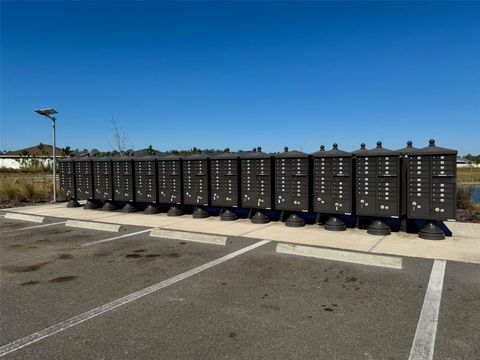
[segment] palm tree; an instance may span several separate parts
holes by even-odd
[[[61,149],[61,157],[63,158],[71,156],[73,153],[70,147],[71,146],[67,146]]]

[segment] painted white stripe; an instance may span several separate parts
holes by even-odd
[[[81,247],[84,247],[98,244],[108,242],[133,236],[144,233],[149,232],[153,229],[151,228],[143,230],[136,232],[130,233],[119,236],[109,238],[91,242],[87,243],[81,245]]]
[[[5,233],[31,229],[47,227],[66,223],[66,221],[60,221],[62,222],[57,222],[45,224],[32,226],[20,228],[18,229],[13,229],[2,231],[0,233]]]
[[[439,313],[446,264],[446,260],[435,260],[433,264],[429,282],[420,316],[410,354],[409,360],[429,360],[433,359],[434,349]]]
[[[245,253],[271,242],[268,240],[263,240],[217,259],[163,281],[118,299],[66,320],[51,326],[45,329],[22,338],[1,347],[0,348],[0,357],[2,357],[62,331],[105,313],[157,291],[171,285],[197,274]]]
[[[10,212],[5,214],[5,218],[7,219],[20,220],[34,222],[41,223],[43,222],[45,217],[43,216],[31,215],[29,214],[15,213]]]

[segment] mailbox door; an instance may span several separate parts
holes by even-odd
[[[75,184],[74,173],[74,165],[73,161],[61,161],[58,166],[59,170],[59,179],[60,189],[59,194],[60,196],[68,199],[71,198],[76,198]]]
[[[132,161],[113,161],[113,181],[114,195],[116,200],[123,201],[134,201],[133,180],[133,166]]]
[[[271,160],[267,158],[261,158],[257,159],[241,159],[241,199],[242,207],[247,208],[271,209],[272,205],[271,194],[271,186],[273,185],[271,179],[272,171]]]
[[[208,162],[206,158],[201,160],[184,160],[184,167],[183,171],[184,177],[184,193],[183,197],[185,205],[199,205],[208,206],[209,199],[208,178]]]
[[[309,187],[308,164],[308,158],[279,158],[275,160],[276,178],[275,183],[276,209],[288,211],[308,211],[308,197]]]
[[[407,182],[407,217],[414,219],[424,219],[429,218],[431,207],[431,158],[430,156],[412,155],[408,159]]]
[[[239,195],[238,188],[238,159],[211,159],[211,178],[212,206],[217,206],[238,207],[239,203],[238,199]]]
[[[113,183],[111,165],[111,161],[94,161],[93,164],[94,179],[95,199],[102,200],[113,200]]]
[[[323,213],[330,213],[333,208],[333,171],[332,158],[314,158],[314,203],[313,201],[314,208],[314,212]]]
[[[134,164],[135,188],[135,197],[137,202],[153,203],[157,203],[156,189],[155,160],[150,160],[146,161],[135,161]]]
[[[158,160],[158,173],[159,195],[159,202],[166,204],[181,204],[181,189],[182,191],[181,182],[181,160],[170,160]]]
[[[377,194],[377,216],[384,217],[399,217],[400,199],[400,186],[399,179],[400,173],[399,162],[400,160],[398,156],[382,156],[377,159],[378,166],[377,175],[378,173]]]
[[[432,177],[432,186],[431,191],[432,195],[431,202],[430,220],[451,220],[455,219],[456,213],[456,184],[455,177],[451,176]],[[456,170],[449,170],[451,174]]]
[[[93,188],[92,165],[91,161],[79,161],[74,163],[75,169],[75,179],[77,194],[77,199],[90,199],[94,198]]]
[[[377,184],[377,177],[376,173],[377,165],[377,161],[376,157],[358,157],[356,161],[356,213],[363,216],[376,216]]]

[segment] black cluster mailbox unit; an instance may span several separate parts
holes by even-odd
[[[269,217],[264,212],[264,210],[272,210],[274,201],[272,188],[273,186],[273,160],[271,156],[261,151],[261,146],[251,152],[243,155],[240,160],[241,184],[241,206],[244,208],[254,209],[255,213],[250,217],[252,223],[259,224],[264,224],[270,221]]]
[[[157,186],[156,157],[148,156],[144,157],[135,158],[133,163],[134,171],[135,197],[136,201],[140,203],[144,203],[148,204],[144,211],[145,214],[155,214],[159,212],[159,209],[155,206],[158,202],[157,191]]]
[[[401,186],[400,215],[400,231],[404,232],[408,232],[417,231],[415,222],[407,217],[407,192],[408,186],[407,177],[409,166],[409,159],[411,154],[415,153],[419,149],[413,147],[413,141],[408,141],[407,146],[397,151],[400,153],[401,161],[401,177],[400,182]]]
[[[112,211],[117,209],[117,208],[114,202],[113,179],[112,162],[110,158],[103,157],[101,158],[96,158],[92,159],[93,171],[93,179],[94,191],[95,200],[99,200],[105,202],[101,210]]]
[[[74,159],[74,165],[75,179],[76,193],[77,199],[87,200],[86,204],[84,205],[84,209],[94,209],[98,208],[98,204],[95,198],[94,188],[93,183],[93,166],[92,161],[90,157],[79,157]]]
[[[381,142],[377,142],[377,147],[370,150],[361,151],[356,153],[356,214],[359,216],[373,217],[375,219],[369,227],[367,233],[375,235],[388,235],[391,231],[382,219],[387,218],[399,218],[400,214],[400,153],[396,151],[383,148]]]
[[[319,151],[311,154],[313,159],[313,211],[317,213],[318,218],[325,214],[332,215],[325,224],[325,229],[332,231],[341,231],[346,230],[346,225],[337,215],[351,215],[353,210],[352,181],[352,173],[353,169],[352,154],[338,149],[338,145],[333,143],[333,149],[326,151],[322,144]]]
[[[232,154],[228,148],[222,154],[216,155],[210,158],[211,205],[217,207],[221,207],[220,216],[222,221],[233,221],[238,219],[238,217],[231,209],[232,207],[236,208],[240,206],[240,184],[239,179],[240,175],[239,162],[239,156],[233,153]]]
[[[183,214],[183,212],[180,207],[182,203],[182,160],[180,156],[172,154],[157,159],[158,189],[158,202],[162,204],[168,204],[170,207],[167,213],[168,216],[179,216]]]
[[[291,227],[301,227],[305,225],[304,221],[298,214],[298,212],[309,212],[310,175],[310,159],[308,154],[298,151],[293,151],[289,152],[288,147],[285,147],[283,153],[276,155],[274,159],[275,171],[275,210],[282,210],[282,221],[286,212],[291,213],[285,224]]]
[[[68,199],[67,207],[69,208],[78,207],[82,206],[78,203],[77,199],[75,181],[75,167],[74,162],[72,158],[68,158],[59,161],[58,167],[59,173],[59,180],[60,188],[59,195],[64,198]]]
[[[422,219],[427,220],[427,225],[419,231],[419,237],[424,239],[435,240],[440,240],[445,238],[445,234],[436,224],[437,221],[454,220],[456,215],[456,161],[457,151],[435,146],[435,140],[429,140],[429,146],[424,148],[414,150],[408,154],[407,193],[407,217],[411,219]]]
[[[183,159],[183,203],[186,205],[192,205],[196,207],[193,213],[193,218],[205,218],[210,216],[208,212],[202,207],[209,206],[210,192],[209,180],[210,176],[209,171],[209,156],[200,153],[189,156]]]
[[[115,201],[127,202],[121,211],[128,213],[137,211],[135,206],[134,175],[133,159],[129,157],[125,157],[123,158],[113,158],[112,161],[113,183],[114,197]]]

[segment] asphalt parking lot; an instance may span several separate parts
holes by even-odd
[[[390,269],[278,254],[274,242],[231,237],[224,246],[150,237],[143,227],[123,226],[119,234],[65,227],[64,219],[50,218],[42,225],[0,218],[0,260],[1,264],[0,319],[0,355],[8,359],[410,359],[432,359],[412,350],[415,340],[430,335],[419,324],[429,288],[434,260],[405,258],[403,270]],[[480,265],[448,261],[441,279],[438,325],[433,336],[434,348],[433,359],[480,359]],[[95,241],[134,233],[136,235],[101,243]]]

